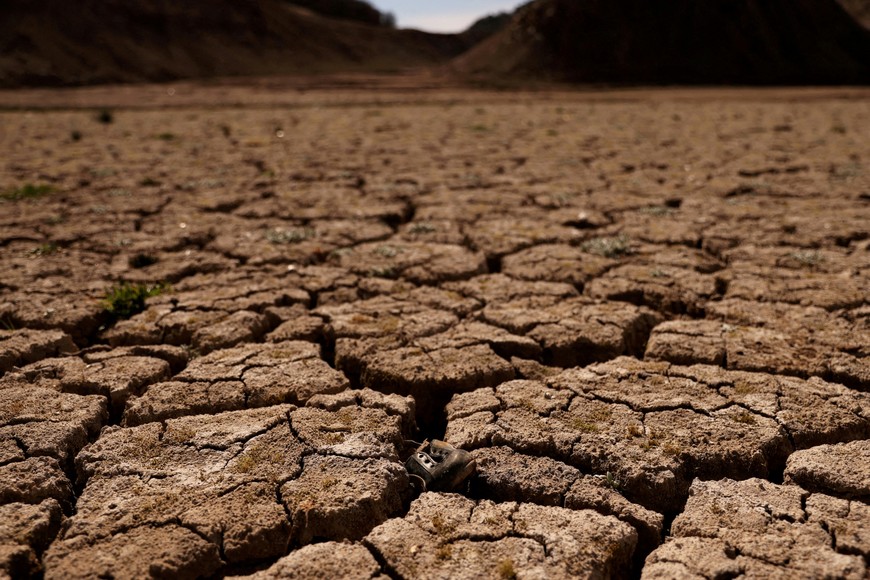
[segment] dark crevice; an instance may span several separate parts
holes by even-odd
[[[266,570],[276,563],[280,558],[268,559],[249,561],[238,563],[228,563],[221,568],[218,572],[211,576],[207,577],[208,580],[222,580],[228,577],[246,576],[261,572]],[[221,556],[223,560],[223,554],[221,551]]]
[[[363,538],[362,544],[372,555],[376,561],[381,567],[381,571],[392,580],[404,580],[404,577],[395,570],[381,553],[377,550],[378,549]]]

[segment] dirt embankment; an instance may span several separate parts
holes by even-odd
[[[500,78],[557,80],[579,82],[790,84],[866,84],[870,79],[870,32],[855,22],[834,0],[773,0],[761,3],[748,0],[678,1],[654,4],[643,0],[591,0],[580,2],[565,0],[540,0],[518,11],[509,27],[457,59],[455,69],[466,74]]]
[[[244,75],[301,74],[343,71],[389,71],[444,62],[469,48],[466,40],[457,35],[443,35],[393,29],[325,17],[279,0],[237,2],[230,0],[189,0],[179,4],[162,0],[87,0],[73,4],[59,0],[12,0],[4,4],[4,17],[0,25],[0,86],[93,84],[97,83],[150,81]]]

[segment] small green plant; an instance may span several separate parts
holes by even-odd
[[[812,267],[817,265],[824,261],[824,256],[817,251],[798,251],[790,254],[790,257],[797,261],[797,262],[803,266]]]
[[[112,124],[114,121],[114,115],[111,110],[105,109],[101,109],[96,115],[96,119],[99,123],[104,124]]]
[[[274,228],[266,231],[265,238],[270,242],[274,244],[286,244],[297,243],[312,238],[316,236],[316,229],[309,227],[302,228],[291,228],[287,229],[281,228]]]
[[[665,206],[648,206],[638,210],[639,213],[655,216],[667,216],[672,214],[675,212],[672,208]]]
[[[368,271],[369,277],[387,278],[390,279],[394,279],[398,277],[398,271],[393,267],[385,267],[381,268],[374,268]]]
[[[437,231],[436,227],[430,223],[426,222],[419,222],[414,224],[409,228],[409,232],[413,234],[423,234],[432,233]]]
[[[623,235],[612,237],[601,237],[588,240],[581,245],[581,249],[585,252],[600,255],[609,258],[615,258],[627,255],[631,253],[630,242],[628,238]]]
[[[48,242],[40,245],[30,251],[30,255],[37,257],[45,256],[54,254],[58,251],[59,247],[54,242]]]
[[[392,258],[399,254],[402,250],[399,248],[387,245],[382,245],[384,246],[380,246],[373,251],[379,255],[388,258]]]
[[[10,201],[16,201],[28,199],[35,199],[51,193],[55,190],[52,186],[43,184],[32,184],[28,183],[18,188],[7,190],[0,194],[0,199]]]
[[[145,302],[148,298],[159,295],[169,290],[169,286],[164,283],[151,285],[145,284],[123,282],[112,287],[103,299],[104,310],[112,317],[118,319],[128,318],[145,310]]]
[[[191,345],[183,345],[182,348],[185,352],[187,354],[188,362],[200,357],[202,355],[199,350],[195,347]]]
[[[333,250],[328,254],[327,259],[330,261],[337,261],[353,252],[352,248],[340,248]]]

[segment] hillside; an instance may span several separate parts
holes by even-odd
[[[838,0],[843,7],[858,21],[866,28],[870,28],[870,0]]]
[[[647,0],[539,0],[518,11],[509,26],[456,60],[454,69],[461,73],[499,79],[534,79],[582,82],[680,83],[795,84],[866,84],[870,79],[870,31],[859,26],[834,0],[771,0],[759,3],[753,0],[676,0],[666,3],[652,3]]]
[[[245,75],[298,74],[345,71],[381,72],[445,62],[468,48],[467,42],[458,36],[398,30],[351,21],[328,18],[281,0],[186,0],[182,3],[165,0],[83,0],[74,4],[63,0],[8,0],[4,4],[4,17],[0,23],[0,86],[43,85],[71,85],[116,82],[130,82]]]

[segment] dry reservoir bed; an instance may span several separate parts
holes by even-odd
[[[262,92],[183,86],[141,88],[151,104],[134,101],[137,89],[50,93],[52,108],[10,92],[25,107],[0,113],[0,577],[142,577],[555,578],[640,576],[644,578],[867,578],[870,559],[870,101],[866,93],[628,92],[624,94],[306,91]],[[435,437],[474,452],[478,468],[463,494],[414,493],[402,463],[410,451],[403,440]]]

